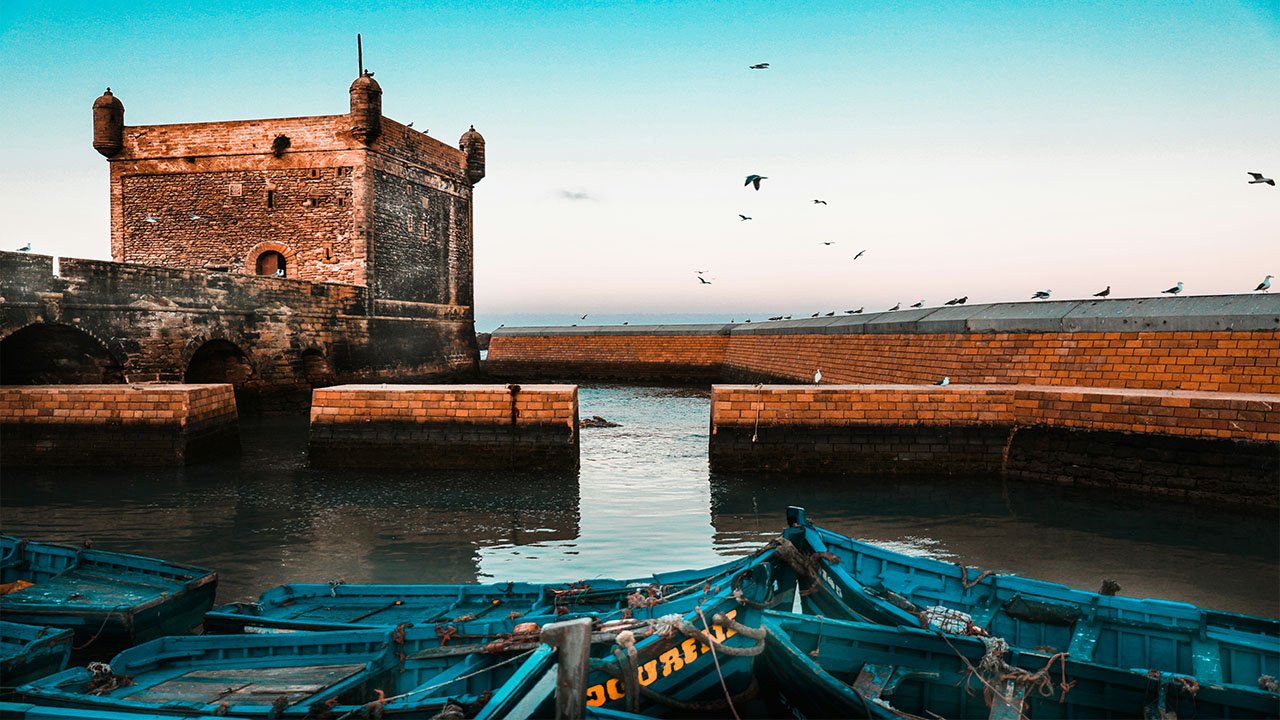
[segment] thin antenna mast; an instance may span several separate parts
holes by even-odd
[[[361,36],[358,32],[357,37],[358,65],[359,65],[358,72],[358,76],[362,76],[364,73],[362,46]]]

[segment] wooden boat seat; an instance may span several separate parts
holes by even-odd
[[[902,682],[909,679],[937,680],[940,676],[938,672],[920,671],[911,667],[865,663],[852,684],[853,690],[865,699],[872,702],[883,703],[885,698],[892,695]]]
[[[5,598],[8,603],[48,603],[60,605],[87,606],[129,607],[156,597],[163,591],[176,589],[171,586],[156,585],[156,578],[137,575],[121,574],[109,577],[78,568],[73,568],[67,571],[10,594]]]
[[[289,705],[336,696],[360,681],[371,668],[366,664],[335,664],[285,667],[246,667],[190,670],[147,687],[125,689],[116,695],[135,701],[156,704],[183,703],[195,706],[228,702],[238,705],[271,705],[283,697]],[[325,697],[315,697],[322,692]]]

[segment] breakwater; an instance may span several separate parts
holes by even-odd
[[[485,370],[496,377],[522,379],[803,382],[809,384],[818,368],[828,383],[932,383],[944,377],[964,384],[1026,384],[1280,394],[1280,295],[1231,295],[976,305],[750,324],[502,328],[493,332]]]
[[[313,467],[464,469],[521,468],[534,469],[574,468],[578,463],[578,406],[576,385],[343,385],[315,390],[312,401],[309,458]]]
[[[1273,509],[1280,506],[1280,406],[1271,396],[1181,391],[1153,391],[1016,385],[932,386],[876,385],[817,386],[777,385],[720,385],[713,387],[709,457],[713,471],[778,470],[797,472],[832,472],[869,477],[892,475],[996,475],[1026,481],[1086,485],[1178,497],[1187,500],[1252,504]]]
[[[239,451],[240,443],[235,398],[230,384],[143,384],[129,385],[0,386],[0,463],[11,465],[96,466],[105,465],[178,465]]]

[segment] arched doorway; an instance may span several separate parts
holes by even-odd
[[[214,339],[206,342],[198,348],[189,361],[184,376],[184,383],[230,383],[239,388],[253,373],[253,369],[245,353],[233,343],[220,339]]]
[[[101,342],[86,332],[69,325],[38,323],[23,328],[0,340],[0,385],[124,383],[123,367]]]
[[[287,277],[286,264],[286,258],[282,253],[273,250],[269,250],[262,253],[257,257],[256,264],[256,275],[262,275],[280,277]]]

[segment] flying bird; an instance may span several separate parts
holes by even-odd
[[[27,243],[18,249],[17,247],[17,252],[29,252],[31,249],[31,243]]]
[[[1105,298],[1109,296],[1111,292],[1111,287],[1109,284],[1105,289],[1097,293],[1093,294],[1093,297]]]
[[[814,374],[814,384],[820,384],[822,377],[822,373],[819,367]]]
[[[922,308],[924,305],[924,301],[923,299],[912,305],[909,307],[914,308]]]
[[[946,386],[950,384],[949,376],[943,376],[945,377],[935,383],[935,384],[939,386]]]
[[[754,64],[749,66],[749,69],[760,70],[769,69],[770,63],[766,62],[764,63],[760,63]]]
[[[812,200],[813,205],[814,204],[818,204],[827,205],[827,201],[819,199],[816,199]]]
[[[588,314],[585,314],[581,316],[580,319],[585,320],[588,316]]]
[[[700,276],[697,277],[697,278],[701,284],[708,285],[712,284],[711,282],[704,278]]]
[[[823,246],[829,246],[835,244],[835,241],[822,241]]]
[[[859,251],[854,257],[853,260],[856,260],[855,261],[861,257],[866,251],[867,250],[861,250],[863,251]]]
[[[1276,186],[1275,180],[1270,178],[1264,177],[1262,174],[1254,172],[1247,172],[1253,179],[1248,182],[1248,184],[1267,184],[1272,186]]]
[[[1259,291],[1268,292],[1271,285],[1271,280],[1275,277],[1271,275],[1267,275],[1261,283],[1255,288],[1255,292]]]
[[[896,311],[900,309],[901,304],[900,302],[888,310],[889,311]]]
[[[742,221],[748,221],[753,219],[753,218],[742,214],[738,214]]]
[[[1176,295],[1182,292],[1184,286],[1182,281],[1178,281],[1176,285],[1166,290],[1162,291],[1162,294],[1167,294]]]
[[[1030,299],[1046,299],[1050,298],[1051,290],[1043,290],[1041,291],[1036,291]]]
[[[757,174],[752,174],[747,176],[743,186],[753,185],[755,190],[759,191],[760,187],[761,181],[769,178],[766,176],[761,176]]]

